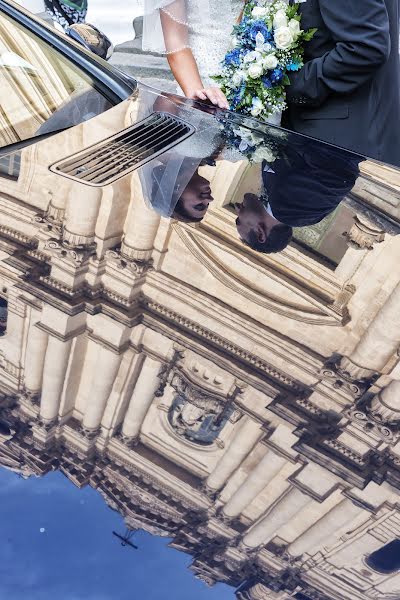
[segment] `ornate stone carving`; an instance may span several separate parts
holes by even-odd
[[[130,272],[138,278],[143,276],[153,268],[153,262],[150,257],[144,258],[139,258],[135,256],[125,255],[120,247],[106,252],[106,260],[117,268],[117,269]]]
[[[365,430],[376,436],[389,444],[395,444],[400,438],[400,399],[399,397],[400,383],[394,380],[391,384],[374,396],[367,396],[361,400],[355,408],[347,411],[347,416]]]
[[[78,265],[80,265],[90,258],[96,251],[96,245],[94,242],[90,244],[80,244],[74,245],[65,239],[61,241],[55,238],[51,238],[45,243],[45,248],[58,255]]]
[[[151,258],[153,251],[152,249],[146,250],[142,250],[134,248],[130,246],[126,243],[124,239],[123,239],[120,250],[121,257],[126,260],[129,261],[142,263],[143,262],[147,263],[151,262]]]
[[[353,398],[359,398],[373,382],[377,375],[363,369],[356,365],[347,357],[335,356],[327,361],[321,371],[323,378],[332,381],[334,389],[341,389],[350,393]]]
[[[42,419],[39,414],[36,421],[36,426],[43,431],[47,433],[48,433],[57,427],[58,422],[58,418],[55,418],[49,421]]]
[[[355,222],[349,231],[343,234],[346,239],[349,246],[359,250],[372,250],[375,243],[380,243],[384,241],[385,237],[385,232],[380,229],[379,225],[374,224],[363,215],[355,215]]]
[[[90,429],[86,428],[82,425],[80,425],[79,428],[79,432],[83,437],[89,441],[93,441],[99,434],[100,432],[100,428],[94,429]]]
[[[244,361],[278,382],[295,391],[301,391],[302,387],[299,383],[290,377],[282,371],[280,371],[263,360],[261,358],[226,340],[210,330],[158,303],[143,297],[140,303],[150,310],[162,315],[171,321],[187,329],[192,333],[200,336],[207,341],[215,344],[226,352]]]
[[[41,396],[40,392],[33,392],[25,388],[22,392],[21,397],[27,400],[32,406],[36,407],[40,407],[40,402]]]
[[[232,404],[224,402],[219,398],[209,393],[205,392],[200,388],[190,383],[179,374],[175,374],[172,378],[171,385],[176,392],[176,396],[169,413],[169,421],[175,432],[175,433],[192,441],[205,444],[210,444],[214,442],[228,420],[232,417],[235,410]]]

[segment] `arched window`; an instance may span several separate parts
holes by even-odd
[[[8,305],[7,301],[3,298],[0,297],[0,336],[1,336],[5,335],[7,327],[7,319],[8,311],[7,307]]]
[[[395,572],[400,569],[400,539],[395,539],[370,555],[366,560],[367,565],[374,570],[380,573],[387,574]]]

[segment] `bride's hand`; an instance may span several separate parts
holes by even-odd
[[[212,104],[217,106],[222,109],[229,109],[229,104],[225,96],[221,90],[217,87],[209,87],[205,88],[198,89],[192,92],[188,97],[195,100],[210,101]]]

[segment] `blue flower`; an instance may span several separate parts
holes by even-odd
[[[269,89],[273,87],[273,85],[269,77],[268,76],[264,76],[263,78],[262,76],[262,82],[265,88]]]
[[[235,49],[230,52],[226,54],[224,61],[226,66],[239,66],[240,64],[240,60],[241,54],[240,49]]]
[[[293,62],[289,62],[286,67],[288,71],[297,71],[301,69],[301,64],[299,63]]]
[[[282,70],[279,68],[277,68],[273,70],[270,76],[270,79],[273,85],[274,84],[279,83],[283,78],[284,74]]]
[[[272,39],[272,35],[268,28],[266,24],[263,20],[256,20],[258,21],[254,21],[250,28],[249,33],[251,39],[255,41],[256,39],[257,34],[260,33],[263,35],[265,42],[266,42]]]

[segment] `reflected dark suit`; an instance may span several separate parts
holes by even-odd
[[[313,40],[306,45],[305,66],[298,72],[291,75],[291,84],[287,91],[289,108],[285,115],[284,125],[290,129],[324,140],[374,158],[400,166],[400,121],[399,0],[308,0],[300,5],[303,29],[318,28]]]
[[[273,172],[263,169],[263,183],[270,207],[275,218],[286,225],[293,227],[301,227],[316,224],[336,209],[339,204],[352,189],[359,175],[359,164],[364,158],[352,153],[341,150],[322,144],[310,141],[292,143],[288,145],[285,156],[271,164]]]

